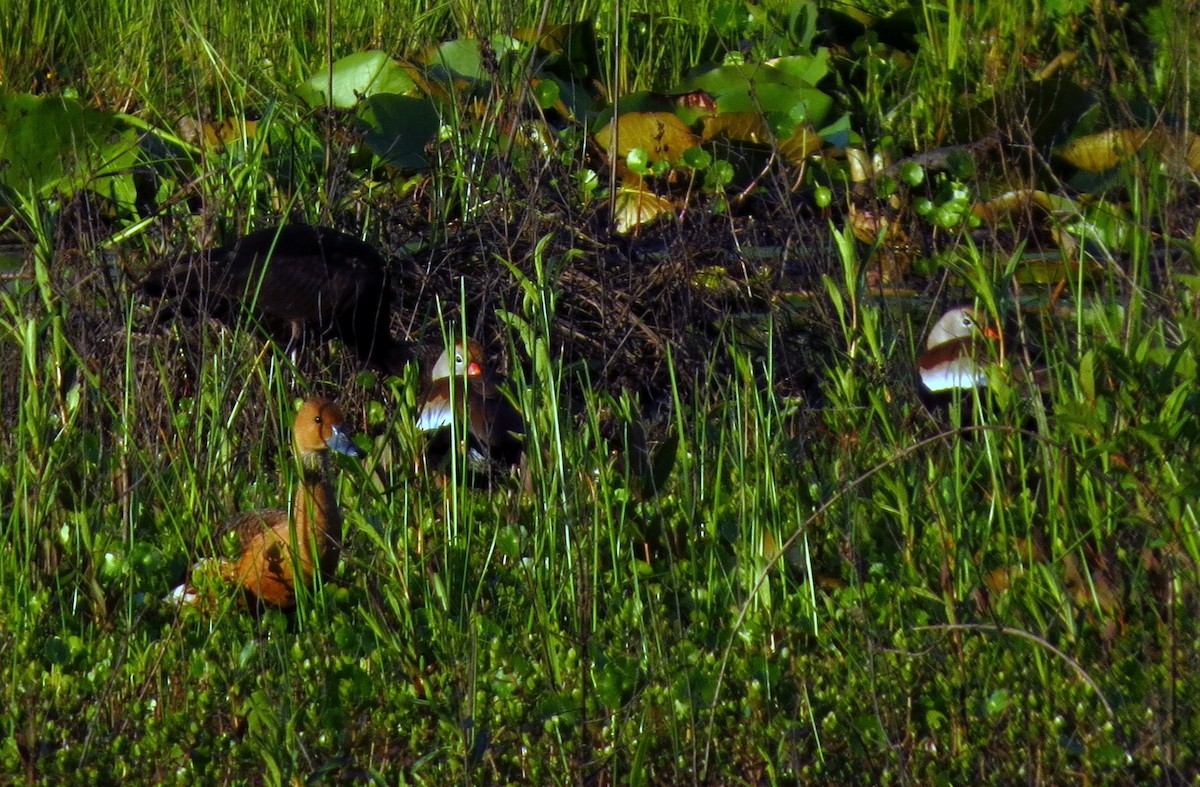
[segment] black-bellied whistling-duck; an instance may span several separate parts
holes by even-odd
[[[472,460],[489,460],[501,464],[514,464],[519,460],[523,445],[524,424],[521,415],[499,388],[502,381],[491,376],[484,364],[484,354],[478,341],[470,340],[465,344],[460,340],[440,355],[431,371],[429,388],[424,398],[417,421],[418,428],[424,431],[440,431],[451,425],[455,410],[462,411],[464,394],[468,423],[468,446]]]
[[[144,283],[150,294],[190,298],[207,310],[235,310],[239,303],[250,305],[266,329],[296,350],[305,329],[313,330],[323,339],[334,335],[352,347],[359,360],[398,374],[411,355],[407,345],[392,338],[390,327],[392,304],[385,261],[373,247],[350,235],[328,228],[296,224],[259,230],[223,247],[195,254],[177,263],[154,271]]]
[[[923,387],[929,392],[939,393],[983,387],[988,384],[988,365],[997,361],[997,343],[1000,337],[998,331],[984,321],[976,310],[970,307],[958,307],[947,312],[935,323],[928,336],[925,351],[918,359],[918,370]]]
[[[1045,366],[1027,364],[1011,357],[1004,357],[1001,333],[971,307],[958,307],[947,312],[933,326],[927,340],[927,349],[918,359],[918,369],[921,385],[921,398],[927,406],[945,405],[956,392],[967,392],[976,388],[986,388],[989,383],[989,371],[1003,365],[1008,381],[1025,387],[1030,392],[1036,390],[1044,399],[1050,389],[1050,374]]]
[[[303,477],[295,493],[291,510],[269,509],[247,512],[237,515],[222,526],[221,533],[236,532],[241,553],[237,559],[216,561],[216,566],[198,563],[197,570],[218,573],[224,581],[242,589],[250,599],[286,610],[295,605],[297,581],[310,585],[317,568],[327,577],[331,576],[337,563],[342,541],[342,521],[328,477],[329,450],[360,458],[366,455],[343,430],[343,416],[335,404],[322,398],[309,398],[300,408],[293,425],[294,447],[302,467]],[[185,584],[174,590],[167,599],[183,603],[194,601],[198,595],[190,585]]]

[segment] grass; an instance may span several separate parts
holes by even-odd
[[[764,164],[756,198],[714,194],[638,237],[613,241],[606,226],[607,173],[583,141],[591,129],[541,126],[514,99],[523,81],[502,69],[488,90],[460,86],[456,118],[431,148],[431,171],[413,175],[362,161],[353,126],[304,106],[292,89],[333,57],[374,47],[407,56],[445,39],[537,24],[543,8],[451,3],[392,12],[366,3],[336,6],[328,39],[324,9],[275,3],[226,8],[93,0],[69,14],[50,3],[22,6],[1,42],[9,89],[72,93],[167,133],[179,116],[260,121],[256,132],[219,149],[164,146],[155,160],[155,213],[109,217],[121,242],[108,241],[59,194],[5,190],[1,232],[21,247],[22,265],[0,287],[0,604],[0,772],[35,782],[255,781],[752,783],[1188,781],[1200,773],[1200,730],[1188,703],[1197,694],[1197,354],[1194,173],[1149,150],[1128,159],[1092,201],[1073,198],[1052,220],[1066,291],[1020,279],[1030,249],[988,246],[968,224],[925,226],[940,252],[915,297],[871,280],[879,248],[856,238],[847,215],[794,195],[843,181],[837,163],[811,161],[804,173]],[[245,317],[225,325],[170,312],[138,291],[136,277],[161,258],[281,216],[347,227],[386,249],[400,274],[403,327],[435,346],[451,331],[486,337],[504,356],[529,428],[527,468],[480,490],[455,458],[444,482],[413,469],[423,442],[415,432],[418,371],[383,379],[336,346],[315,348],[296,366]],[[1077,51],[1077,80],[1099,82],[1102,113],[1128,120],[1139,101],[1187,116],[1186,80],[1164,76],[1193,46],[1152,17],[1145,27],[1068,4],[1030,20],[1011,4],[984,9],[919,7],[929,34],[914,51],[860,37],[829,88],[875,151],[943,145],[964,95],[993,90],[976,105],[1008,113],[1030,52]],[[287,436],[297,400],[315,392],[338,397],[371,455],[336,465],[348,541],[336,578],[301,595],[296,614],[248,614],[222,593],[206,608],[177,610],[159,601],[197,558],[229,549],[214,534],[235,511],[286,504],[297,480]],[[699,8],[582,4],[550,22],[596,19],[599,96],[670,86],[724,45],[755,61],[794,51],[818,32],[806,5],[713,3]],[[1010,358],[1032,353],[1053,372],[1044,396],[1009,369],[941,414],[919,404],[911,371],[934,296],[947,306],[967,299],[1007,322]],[[992,183],[930,171],[930,200],[984,199]],[[882,183],[875,208],[909,216],[921,191]],[[751,247],[759,237],[786,237],[765,264],[745,253],[727,265],[714,249]],[[810,253],[818,270],[792,307],[798,286],[777,270]],[[1009,153],[1029,181],[1050,190],[1059,170]],[[544,134],[545,146],[513,143],[512,127]],[[1120,85],[1104,83],[1107,67],[1138,74]]]

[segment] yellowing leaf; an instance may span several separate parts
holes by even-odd
[[[1200,170],[1200,138],[1195,134],[1156,129],[1112,129],[1077,139],[1064,146],[1057,154],[1060,158],[1079,169],[1088,172],[1101,172],[1116,167],[1143,149],[1147,149],[1164,158],[1178,161],[1195,172]]]
[[[790,137],[779,142],[779,150],[789,162],[795,165],[799,165],[810,155],[819,149],[822,143],[822,138],[806,124],[798,124]]]
[[[671,212],[672,208],[670,201],[657,195],[639,186],[633,187],[623,185],[618,191],[614,204],[614,214],[613,218],[616,230],[620,234],[625,234],[631,230],[646,224],[663,215]]]
[[[230,143],[239,143],[256,137],[257,121],[238,118],[229,118],[216,122],[201,122],[191,117],[182,117],[177,124],[180,138],[198,147],[210,150],[220,150]]]
[[[698,145],[699,140],[675,114],[664,112],[628,112],[616,117],[596,133],[595,140],[612,155],[615,141],[617,158],[624,159],[632,149],[638,148],[646,151],[649,165],[663,160],[674,165],[681,162],[684,152]]]
[[[740,112],[732,111],[705,118],[702,125],[702,137],[706,142],[719,138],[752,144],[769,145],[773,138],[763,116],[756,112]]]
[[[761,113],[746,111],[726,111],[704,119],[702,125],[702,137],[704,141],[719,139],[736,142],[767,146],[774,144],[780,152],[790,163],[797,164],[820,147],[822,140],[807,123],[797,124],[788,138],[778,138],[772,134],[766,119]]]

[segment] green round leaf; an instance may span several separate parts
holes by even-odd
[[[900,168],[900,179],[907,185],[911,187],[917,186],[924,182],[925,178],[925,172],[923,168],[914,162],[906,162]]]
[[[633,171],[639,174],[646,174],[648,170],[648,153],[644,148],[636,147],[630,150],[626,157],[626,165]]]
[[[682,158],[685,165],[693,169],[701,171],[708,169],[712,162],[712,155],[707,151],[699,147],[692,147],[685,151]]]
[[[560,98],[560,91],[558,83],[553,80],[547,79],[538,82],[533,88],[534,97],[541,109],[549,109],[559,102]]]

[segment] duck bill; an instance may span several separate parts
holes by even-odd
[[[994,343],[993,351],[997,360],[1003,362],[1006,350],[1003,335],[997,326],[990,324],[986,324],[983,329],[982,334],[985,339]]]
[[[326,446],[331,450],[360,459],[366,457],[366,452],[356,444],[353,441],[349,436],[338,427],[334,427],[331,435],[326,441]]]

